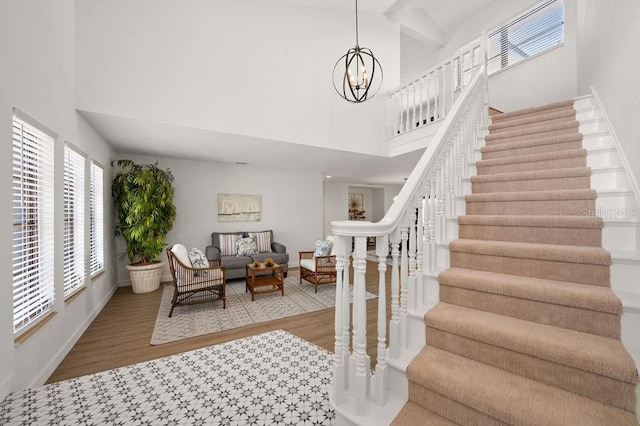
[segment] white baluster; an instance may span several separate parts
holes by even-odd
[[[416,108],[417,104],[416,99],[416,86],[415,81],[412,85],[412,97],[413,95],[412,102],[412,110],[413,114],[411,124],[411,129],[413,129],[417,127],[416,122]]]
[[[389,250],[388,235],[376,237],[376,254],[378,257],[378,269],[379,283],[378,294],[377,349],[377,361],[375,369],[375,401],[379,406],[383,406],[387,400],[388,382],[387,359],[386,336],[386,326],[387,322],[386,309],[386,262]]]
[[[423,107],[424,101],[423,90],[424,92],[424,85],[423,78],[421,78],[419,83],[420,97],[419,115],[418,126],[423,125],[424,121]]]
[[[416,218],[416,209],[410,206],[408,214],[409,221],[408,222],[409,236],[407,248],[408,248],[408,268],[409,272],[408,283],[408,296],[411,301],[411,306],[414,310],[417,297],[416,284]],[[415,206],[414,202],[413,206]]]
[[[408,229],[406,225],[401,228],[401,239],[402,243],[401,252],[400,292],[400,312],[401,334],[401,344],[403,348],[407,348],[408,341],[407,318],[408,314],[407,310],[408,300]],[[405,217],[405,222],[406,224],[406,215]]]
[[[440,88],[440,84],[441,68],[439,68],[435,71],[434,80],[434,96],[435,100],[434,107],[434,121],[439,120],[439,109],[441,94]]]
[[[400,287],[399,264],[398,260],[399,254],[400,234],[397,228],[391,235],[391,253],[392,259],[391,282],[391,315],[389,335],[390,337],[389,348],[389,354],[391,358],[398,359],[400,355],[401,344],[400,313]]]
[[[410,129],[409,124],[410,101],[409,96],[408,88],[404,88],[406,89],[403,89],[403,96],[406,100],[406,107],[404,108],[403,123],[403,131],[406,132]]]
[[[415,308],[420,309],[423,304],[423,254],[425,241],[424,240],[424,210],[426,187],[424,180],[421,184],[422,190],[420,194],[417,211],[417,229],[416,242],[417,240],[416,249],[416,287]]]
[[[430,252],[429,261],[429,271],[431,274],[435,274],[437,270],[436,259],[436,226],[437,204],[437,191],[436,187],[437,181],[437,174],[435,170],[431,174],[429,181],[430,188],[429,191],[430,196],[429,215],[429,221],[428,225],[429,233],[429,248]]]
[[[432,83],[432,78],[430,75],[427,77],[426,84],[426,97],[427,101],[426,105],[427,109],[426,117],[427,123],[428,125],[431,121],[431,114],[432,91],[431,87]]]

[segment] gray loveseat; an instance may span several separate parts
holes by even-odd
[[[246,256],[228,255],[222,255],[221,250],[221,236],[226,235],[238,235],[244,238],[249,237],[249,232],[227,232],[223,233],[215,232],[211,233],[212,245],[206,247],[206,256],[213,265],[217,265],[219,260],[221,266],[226,266],[226,279],[245,278],[245,265],[256,261],[263,262],[268,258],[273,258],[275,262],[283,267],[283,271],[286,277],[288,270],[289,255],[286,251],[286,246],[273,240],[273,230],[268,231],[261,231],[270,233],[270,251],[265,251]]]

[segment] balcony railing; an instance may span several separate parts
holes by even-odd
[[[388,123],[389,137],[394,137],[445,118],[464,88],[470,81],[472,75],[484,62],[484,44],[487,37],[480,37],[460,49],[454,54],[430,69],[418,78],[403,86],[390,92],[389,95],[392,100],[392,121]]]

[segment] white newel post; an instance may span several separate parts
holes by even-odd
[[[346,250],[343,237],[338,237],[334,239],[334,251],[336,254],[336,292],[335,315],[335,353],[334,357],[335,361],[334,369],[333,396],[335,404],[341,404],[345,402],[345,391],[347,384],[347,374],[348,374],[346,362],[348,358],[349,346],[349,342],[343,339],[344,308],[343,305],[349,303],[348,299],[344,301],[343,288],[349,284],[343,281],[343,272],[345,269]]]
[[[388,235],[376,237],[376,254],[378,258],[378,269],[379,277],[377,321],[377,361],[375,369],[375,400],[377,405],[382,406],[386,403],[387,398],[388,386],[387,356],[386,337],[387,327],[386,304],[386,263],[388,252]]]
[[[355,396],[356,404],[356,415],[362,415],[366,414],[367,404],[367,397],[369,393],[370,367],[370,358],[367,353],[366,320],[366,282],[365,278],[366,266],[366,237],[358,236],[355,240],[354,265],[353,312],[353,348],[355,367],[355,373],[352,387],[350,383],[351,394]]]

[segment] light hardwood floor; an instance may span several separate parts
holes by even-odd
[[[145,294],[133,294],[128,286],[118,289],[114,295],[50,377],[46,383],[55,382],[179,353],[278,329],[282,329],[332,352],[334,347],[334,309],[327,309],[311,313],[252,325],[155,346],[151,346],[150,342],[163,290]],[[377,299],[367,300],[367,351],[375,366],[377,338],[376,326],[377,316]],[[367,271],[366,275],[367,291],[378,295],[378,280],[377,263],[367,262]],[[390,312],[390,289],[387,283],[387,316]],[[220,305],[211,305],[215,309],[221,309]]]

